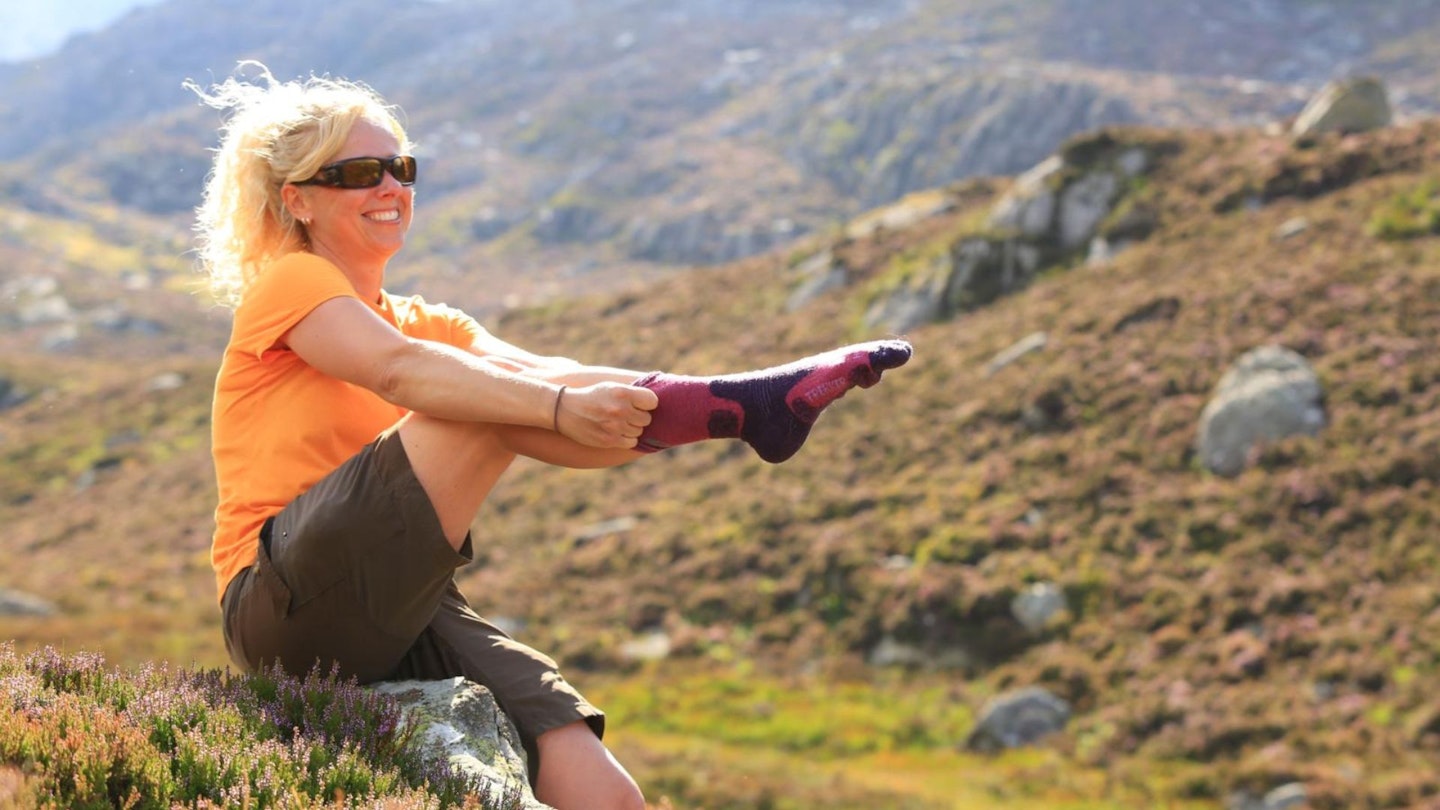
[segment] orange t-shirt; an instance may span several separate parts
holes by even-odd
[[[256,560],[258,532],[263,523],[407,413],[366,389],[320,373],[277,342],[318,305],[335,297],[360,298],[341,270],[329,261],[309,253],[293,253],[280,258],[256,278],[235,311],[231,336],[217,376],[212,419],[212,442],[219,494],[211,556],[221,599],[231,579]],[[398,297],[382,292],[379,302],[367,302],[374,311],[406,335],[468,349],[484,331],[472,318],[451,307],[426,303],[420,296]]]

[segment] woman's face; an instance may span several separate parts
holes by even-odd
[[[348,261],[386,261],[402,247],[412,219],[413,187],[403,185],[387,171],[379,185],[370,188],[350,189],[322,186],[294,186],[301,194],[291,205],[292,213],[302,219],[309,219],[307,229],[312,250],[336,260],[343,266]],[[361,120],[354,125],[343,147],[328,163],[359,157],[391,158],[399,154],[399,143],[389,131],[369,121]]]

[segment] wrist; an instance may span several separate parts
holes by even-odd
[[[558,434],[560,431],[559,420],[560,412],[564,397],[567,390],[568,386],[564,384],[560,384],[555,394],[552,415],[552,430]]]

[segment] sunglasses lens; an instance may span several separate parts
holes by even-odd
[[[400,156],[390,160],[389,169],[392,175],[403,185],[410,185],[416,183],[417,167],[416,159],[412,156]]]
[[[348,188],[366,188],[379,185],[383,178],[383,163],[377,158],[366,158],[355,160],[347,161],[337,165],[340,170],[338,178],[340,187]]]

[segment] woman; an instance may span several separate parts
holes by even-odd
[[[212,553],[228,651],[237,667],[250,671],[278,662],[293,672],[333,666],[361,681],[464,676],[490,688],[522,734],[537,798],[557,808],[644,808],[638,786],[601,743],[604,716],[562,677],[552,659],[512,639],[472,611],[453,581],[454,570],[472,559],[471,524],[491,488],[518,455],[572,467],[610,467],[677,444],[712,438],[741,438],[774,463],[798,451],[819,411],[855,385],[867,387],[910,357],[908,343],[887,341],[850,347],[764,371],[706,379],[581,365],[573,360],[538,356],[497,338],[460,311],[383,291],[386,264],[402,247],[410,224],[417,168],[406,133],[381,99],[365,86],[329,78],[280,83],[263,69],[255,82],[233,78],[207,91],[191,85],[207,104],[229,113],[197,217],[202,260],[217,298],[235,308],[232,332],[217,379],[213,418],[213,449],[220,495]]]

